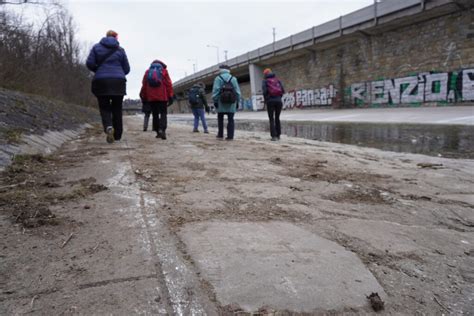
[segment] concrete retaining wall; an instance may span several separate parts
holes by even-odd
[[[65,103],[43,97],[0,88],[0,170],[10,164],[14,155],[23,154],[49,154],[59,148],[63,143],[76,137],[88,127],[88,123],[99,122],[100,118],[98,111],[94,108]]]
[[[47,155],[52,153],[58,149],[67,141],[77,138],[86,128],[91,127],[89,124],[85,124],[74,130],[53,131],[49,131],[41,135],[36,135],[34,134],[23,136],[21,140],[16,144],[5,144],[0,147],[0,171],[10,164],[15,155],[27,155],[38,154]]]

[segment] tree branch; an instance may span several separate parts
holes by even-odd
[[[50,3],[42,1],[37,1],[23,0],[19,0],[16,2],[1,0],[0,1],[0,5],[4,5],[8,4],[13,5],[34,4],[41,5],[58,5],[58,3],[54,1]]]

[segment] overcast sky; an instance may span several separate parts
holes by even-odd
[[[237,1],[170,1],[70,0],[64,2],[77,23],[79,40],[85,43],[87,51],[104,36],[107,30],[111,29],[118,32],[121,45],[126,51],[131,67],[131,72],[127,78],[128,98],[137,99],[143,74],[153,59],[159,59],[166,63],[173,81],[183,78],[185,73],[192,74],[194,61],[189,59],[197,59],[197,70],[204,69],[217,63],[216,49],[205,47],[209,45],[219,46],[220,61],[224,60],[224,50],[228,50],[228,59],[270,43],[273,41],[272,28],[276,27],[276,40],[280,39],[372,4],[374,0],[333,0],[287,1],[270,0],[250,1],[243,0]]]

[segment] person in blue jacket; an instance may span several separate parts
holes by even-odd
[[[106,33],[106,37],[102,38],[100,42],[94,45],[90,52],[86,62],[88,69],[95,73],[92,82],[92,93],[97,97],[104,130],[107,136],[106,139],[108,143],[112,143],[121,139],[123,131],[122,118],[122,106],[124,95],[126,95],[126,75],[131,71],[125,50],[120,45],[118,41],[118,34],[111,30]]]
[[[219,75],[215,78],[212,91],[212,97],[214,105],[217,109],[218,127],[217,139],[223,139],[224,115],[227,115],[228,120],[227,129],[227,135],[226,140],[234,140],[234,115],[238,108],[238,105],[241,97],[241,93],[237,78],[231,75],[229,66],[225,65],[221,65]]]

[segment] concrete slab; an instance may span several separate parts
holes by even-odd
[[[386,295],[382,287],[354,253],[348,251],[339,245],[289,223],[279,222],[252,223],[220,222],[213,221],[187,225],[181,230],[180,235],[202,274],[214,287],[218,300],[222,305],[237,304],[246,311],[255,311],[262,307],[299,312],[309,312],[317,310],[338,310],[352,307],[357,308],[367,306],[366,295],[376,291],[386,300]]]
[[[465,252],[469,251],[474,243],[474,234],[467,232],[461,232],[450,229],[444,229],[414,225],[405,225],[394,222],[390,222],[374,220],[348,219],[347,220],[331,222],[335,229],[342,232],[352,238],[360,239],[372,247],[382,252],[388,251],[389,253],[402,255],[405,253],[414,253],[423,249],[430,252],[436,249],[448,253],[456,252],[456,255],[461,255]],[[470,221],[467,217],[465,221]],[[370,230],[370,235],[366,233]]]

